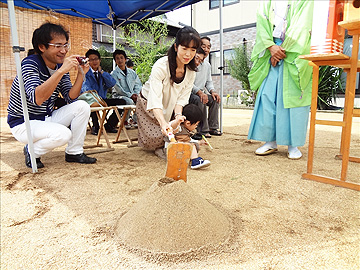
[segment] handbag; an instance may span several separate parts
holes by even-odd
[[[78,98],[78,100],[83,100],[89,104],[91,108],[92,107],[106,107],[108,106],[104,99],[99,96],[96,90],[90,90],[83,92]]]

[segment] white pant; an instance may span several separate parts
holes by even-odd
[[[66,153],[74,155],[83,153],[83,145],[86,133],[86,130],[90,115],[90,106],[84,101],[80,100],[64,106],[54,111],[50,117],[46,117],[45,121],[35,120],[31,120],[30,123],[31,130],[34,146],[35,159],[51,151],[55,148],[69,143],[65,151]],[[28,143],[26,128],[25,123],[23,123],[12,128],[11,131],[16,140],[26,144]]]

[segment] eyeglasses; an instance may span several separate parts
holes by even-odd
[[[68,50],[70,49],[70,45],[69,43],[63,44],[65,45],[60,44],[56,44],[48,43],[48,45],[54,46],[55,49],[59,50],[63,49]]]
[[[101,59],[97,58],[92,58],[90,59],[89,57],[89,62],[99,61]]]

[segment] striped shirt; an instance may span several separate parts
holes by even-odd
[[[61,79],[56,88],[50,97],[40,105],[37,105],[35,99],[35,89],[46,81],[51,76],[45,63],[40,55],[31,55],[22,60],[21,68],[24,84],[26,98],[30,120],[43,120],[44,122],[46,116],[51,116],[54,109],[54,104],[60,93],[61,93],[67,103],[73,102],[69,96],[69,92],[72,87],[72,82],[71,84],[69,73],[66,73]],[[11,128],[24,122],[23,111],[20,92],[19,80],[17,75],[12,84],[10,95],[9,104],[7,109],[8,113],[8,117],[7,121]],[[57,64],[57,68],[61,68],[61,64]]]

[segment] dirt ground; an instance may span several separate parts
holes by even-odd
[[[353,190],[302,179],[301,175],[306,172],[308,144],[301,148],[304,155],[302,159],[294,161],[287,158],[285,146],[279,146],[279,151],[271,156],[262,157],[254,155],[256,148],[260,146],[260,142],[248,141],[246,137],[252,114],[252,110],[225,109],[223,115],[224,136],[210,138],[214,151],[204,146],[199,155],[211,161],[211,166],[202,170],[188,170],[188,185],[197,193],[229,218],[233,229],[228,240],[218,246],[200,251],[195,250],[171,256],[137,252],[124,246],[114,233],[118,220],[141,199],[145,192],[158,180],[164,176],[166,164],[152,153],[144,151],[138,147],[128,148],[125,144],[113,144],[114,151],[92,155],[99,159],[95,165],[72,164],[64,162],[64,148],[56,149],[42,158],[45,167],[34,174],[24,164],[23,145],[12,137],[5,118],[1,118],[1,269],[360,269],[360,220],[360,193]],[[334,159],[339,149],[341,127],[317,126],[316,135],[314,173],[339,178],[342,161]],[[351,146],[351,156],[360,156],[360,118],[354,118]],[[349,163],[348,181],[360,183],[360,164]],[[320,119],[341,119],[341,113],[318,113]],[[96,138],[88,133],[85,144],[94,143]]]

